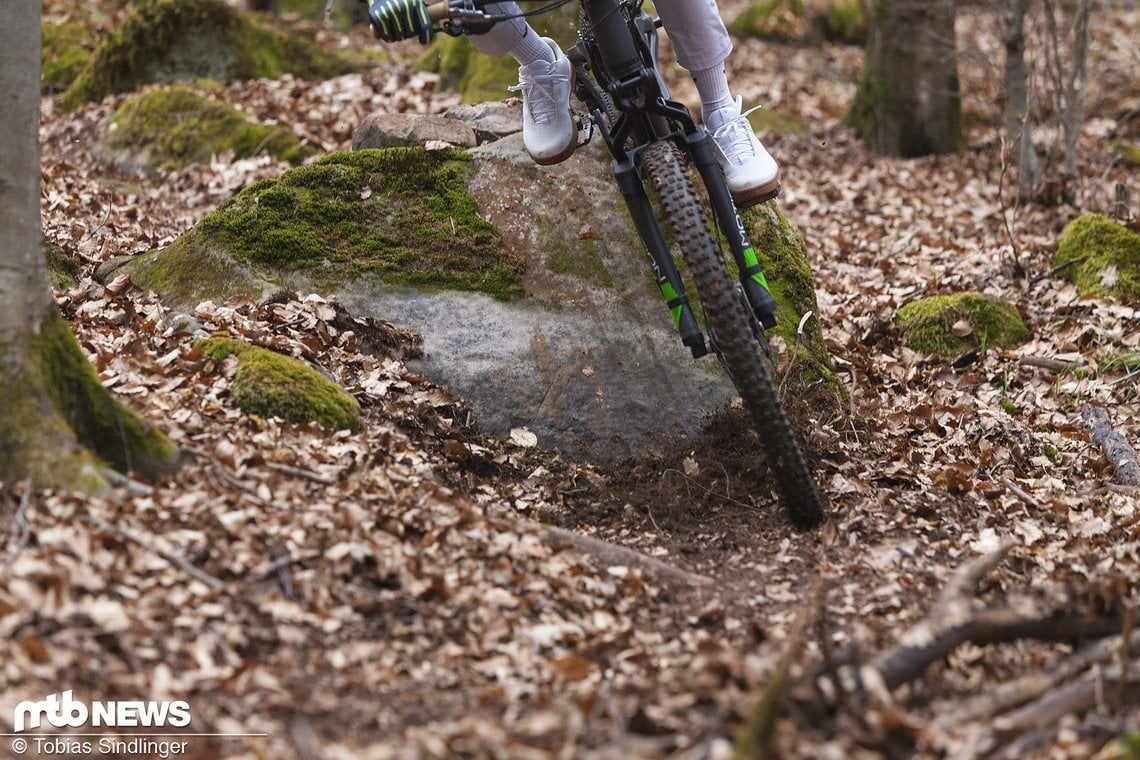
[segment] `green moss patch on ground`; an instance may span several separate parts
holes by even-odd
[[[236,356],[238,363],[231,390],[234,404],[245,413],[264,417],[279,417],[291,423],[315,422],[330,430],[357,429],[360,424],[360,408],[358,402],[339,386],[301,360],[230,338],[215,337],[198,340],[194,347],[219,364],[230,356]]]
[[[835,0],[828,2],[812,0],[760,0],[749,6],[728,25],[729,31],[737,37],[749,37],[792,44],[815,44],[825,40],[860,46],[866,41],[867,22],[861,0]]]
[[[986,350],[996,347],[1010,347],[1027,341],[1032,335],[1014,305],[994,296],[973,292],[963,292],[954,294],[932,296],[905,304],[898,310],[896,321],[909,347],[918,352],[954,356],[973,350]]]
[[[501,299],[521,294],[522,257],[507,250],[493,226],[478,215],[476,203],[466,188],[465,179],[474,168],[464,151],[425,151],[419,148],[387,148],[336,154],[246,188],[169,247],[155,264],[154,277],[178,288],[175,281],[198,276],[191,266],[199,250],[221,250],[241,263],[282,272],[302,271],[328,286],[369,274],[391,284],[483,291]],[[183,272],[162,272],[162,258],[188,265]]]
[[[89,63],[96,45],[96,39],[86,24],[79,22],[71,22],[53,23],[44,21],[42,26],[41,71],[41,85],[43,93],[61,92],[67,89],[85,66]]]
[[[184,84],[148,90],[128,98],[110,118],[108,134],[103,147],[115,156],[135,156],[134,162],[151,169],[172,170],[193,163],[204,163],[215,155],[231,149],[237,159],[265,153],[296,163],[314,154],[316,150],[304,144],[287,127],[262,125],[249,121],[244,113],[226,103],[199,93]]]
[[[816,414],[839,414],[846,407],[847,392],[836,372],[822,335],[819,306],[815,295],[814,280],[802,241],[796,231],[774,202],[770,201],[747,210],[742,217],[777,307],[777,326],[774,333],[782,337],[794,362],[785,396],[806,400]],[[813,316],[803,323],[802,335],[798,331],[802,317],[810,312]]]
[[[1112,296],[1140,299],[1140,235],[1100,214],[1081,216],[1066,226],[1053,259],[1054,266],[1069,265],[1060,271],[1062,276],[1073,282],[1083,295]]]
[[[351,71],[359,66],[344,54],[321,50],[306,37],[269,26],[265,19],[233,9],[222,0],[143,0],[111,36],[96,49],[92,58],[64,94],[62,103],[65,108],[77,108],[85,102],[99,100],[109,94],[134,90],[141,84],[202,79],[231,79],[276,78],[287,72],[303,79],[322,79]]]

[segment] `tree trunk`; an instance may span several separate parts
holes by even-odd
[[[1004,83],[1006,101],[1004,117],[1004,126],[1010,141],[1010,149],[1018,168],[1019,196],[1023,199],[1032,198],[1042,178],[1041,164],[1033,144],[1031,126],[1029,122],[1029,72],[1025,56],[1025,19],[1035,0],[1013,0],[1005,20],[1003,40],[1005,50]]]
[[[10,4],[0,29],[0,134],[5,135],[8,143],[0,153],[0,304],[0,345],[7,344],[18,334],[33,330],[53,306],[41,238],[39,148],[40,9],[38,3],[21,2]]]
[[[11,4],[0,31],[0,132],[9,140],[0,154],[0,399],[0,480],[28,479],[40,485],[92,491],[107,485],[100,469],[108,463],[121,470],[152,474],[172,468],[178,452],[168,439],[154,431],[108,394],[52,300],[43,248],[40,211],[39,114],[41,12],[39,3],[21,2]]]
[[[957,57],[954,26],[956,4],[951,0],[876,0],[870,26],[864,68],[855,100],[846,118],[846,123],[854,128],[871,150],[881,154],[909,157],[958,151],[962,141]]]

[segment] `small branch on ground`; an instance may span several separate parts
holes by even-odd
[[[1112,464],[1121,483],[1127,486],[1140,486],[1140,465],[1137,460],[1137,455],[1123,435],[1113,429],[1107,413],[1104,408],[1085,404],[1081,411],[1081,419],[1093,442],[1099,446],[1103,454]]]
[[[79,519],[91,525],[97,529],[114,534],[149,551],[185,572],[192,577],[216,591],[227,595],[231,593],[225,583],[201,569],[181,555],[157,546],[154,537],[145,537],[133,530],[116,525],[88,515],[81,515]]]
[[[545,533],[556,541],[567,544],[581,552],[592,556],[605,564],[634,567],[647,571],[662,581],[668,581],[691,586],[709,586],[714,584],[714,580],[707,576],[692,573],[649,556],[635,550],[561,528],[533,523],[522,523],[528,527],[532,527]]]

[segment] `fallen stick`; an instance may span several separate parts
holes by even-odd
[[[78,519],[91,525],[100,530],[113,533],[151,552],[190,575],[197,580],[218,592],[229,595],[230,591],[223,581],[207,573],[182,556],[156,546],[153,537],[148,540],[139,534],[129,529],[87,515],[83,515]]]
[[[838,674],[851,684],[848,688],[888,701],[896,688],[917,678],[932,664],[943,659],[964,642],[980,645],[1010,642],[1021,639],[1061,642],[1094,639],[1121,632],[1124,623],[1121,615],[1076,614],[1065,616],[1046,614],[1029,616],[1007,609],[978,609],[979,604],[972,593],[982,577],[1000,563],[1012,548],[1013,544],[1007,544],[994,551],[973,560],[957,570],[928,615],[903,633],[897,645],[880,653],[864,666],[846,666]]]
[[[706,586],[714,584],[714,580],[707,576],[695,574],[664,562],[632,549],[558,527],[533,523],[523,523],[546,533],[556,540],[570,545],[583,553],[588,554],[611,566],[617,565],[636,567],[647,571],[661,580],[678,582],[692,586]]]
[[[1140,486],[1140,465],[1137,461],[1137,455],[1123,435],[1113,429],[1107,413],[1103,407],[1084,405],[1081,410],[1081,419],[1093,442],[1097,444],[1106,458],[1112,463],[1121,482],[1128,486]]]

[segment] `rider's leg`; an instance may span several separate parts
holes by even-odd
[[[524,145],[534,161],[540,164],[552,164],[567,159],[577,146],[578,135],[569,103],[572,66],[555,41],[539,36],[522,17],[496,23],[489,32],[468,37],[478,51],[491,55],[511,54],[519,64],[519,85],[509,89],[522,92],[524,117],[523,128]],[[512,15],[520,13],[514,1],[485,6],[488,13]]]
[[[748,205],[774,193],[779,186],[779,167],[756,137],[745,115],[741,113],[742,98],[733,99],[727,79],[724,62],[732,50],[732,43],[714,0],[657,0],[655,7],[665,26],[680,65],[688,70],[692,76],[702,102],[702,120],[714,139],[719,160],[734,198],[739,205]]]

